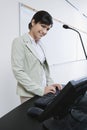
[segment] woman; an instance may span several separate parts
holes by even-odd
[[[12,49],[12,53],[11,57],[12,67],[13,72],[17,81],[17,94],[20,96],[21,102],[22,103],[26,101],[36,95],[42,96],[50,92],[54,93],[56,92],[56,88],[57,86],[59,90],[60,88],[61,90],[62,86],[58,84],[54,84],[52,79],[50,77],[49,68],[42,45],[41,40],[41,38],[47,34],[48,30],[52,27],[53,23],[52,17],[48,12],[41,10],[34,14],[28,27],[29,27],[29,32],[13,40]]]

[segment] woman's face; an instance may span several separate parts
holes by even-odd
[[[51,27],[51,25],[42,24],[38,22],[39,23],[35,23],[33,19],[32,21],[32,27],[29,33],[30,33],[30,34],[35,40],[36,41],[40,40],[42,37],[46,35],[48,31]]]

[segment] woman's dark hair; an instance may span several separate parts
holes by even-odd
[[[35,23],[39,23],[38,22],[42,24],[51,25],[53,25],[53,21],[52,16],[47,12],[42,10],[37,12],[36,12],[32,18],[31,22],[28,24],[28,28],[31,29],[32,25],[31,23],[34,18],[35,22]]]

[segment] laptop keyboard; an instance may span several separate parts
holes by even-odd
[[[55,94],[51,93],[46,94],[35,101],[35,106],[37,106],[37,107],[45,109],[45,107],[47,107],[54,99],[60,92],[59,89],[58,91],[57,89]]]

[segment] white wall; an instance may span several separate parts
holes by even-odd
[[[34,0],[1,0],[0,3],[0,46],[1,44],[0,51],[0,117],[2,116],[20,104],[20,102],[19,98],[16,94],[16,81],[13,75],[11,68],[11,49],[12,41],[15,37],[19,36],[19,7],[18,3],[19,1],[25,4],[27,4],[32,7],[38,10],[43,9],[49,11],[55,18],[59,18],[63,20],[65,16],[66,21],[64,22],[68,22],[67,19],[71,14],[66,10],[67,14],[68,15],[64,15],[64,7],[57,6],[60,5],[58,4],[64,1],[62,0],[47,0],[49,1],[41,0],[37,0],[37,2]],[[59,80],[57,81],[61,82],[66,81],[72,77],[72,72],[67,75],[66,74],[68,71],[68,66],[67,69],[63,66],[63,69],[62,68],[62,66],[59,65],[58,69],[57,67],[57,71],[52,68],[51,73],[52,71],[52,76],[56,82],[57,80],[57,76]],[[59,10],[60,9],[62,13],[62,16],[58,10]],[[55,75],[56,71],[57,73],[58,71],[59,75],[57,74]],[[66,69],[66,73],[64,73],[65,69]],[[63,71],[61,73],[61,68]],[[86,70],[83,71],[86,72]],[[85,74],[84,72],[83,75]],[[56,80],[55,78],[56,75]],[[47,6],[48,5],[50,6]],[[72,23],[72,20],[71,21]]]
[[[19,104],[19,100],[16,94],[15,95],[16,89],[16,82],[13,76],[13,74],[11,70],[11,60],[10,62],[11,56],[11,46],[13,38],[18,36],[19,34],[19,24],[18,19],[19,21],[18,17],[19,19],[18,12],[18,2],[17,2],[14,0],[3,0],[1,1],[0,2],[0,47],[1,45],[0,50],[0,116],[4,115],[6,113],[10,110],[12,109]]]

